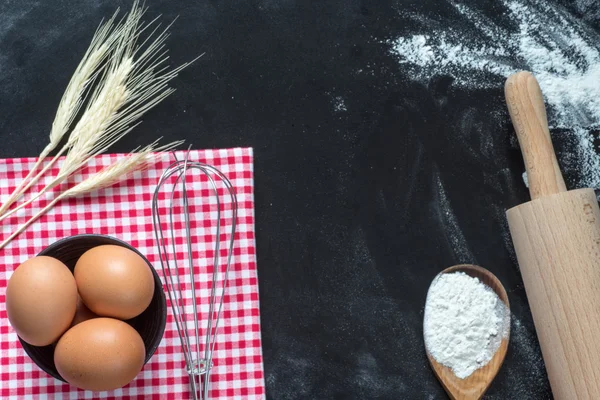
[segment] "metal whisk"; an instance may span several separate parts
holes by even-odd
[[[155,190],[152,203],[153,225],[165,284],[183,351],[186,367],[190,380],[190,387],[194,400],[208,400],[213,355],[233,251],[238,205],[234,189],[230,181],[223,173],[213,166],[199,162],[189,161],[189,150],[184,160],[178,160],[174,153],[175,160],[163,173]],[[212,208],[210,214],[214,215],[212,207],[216,206],[212,268],[212,279],[202,285],[210,284],[210,292],[207,323],[204,327],[199,319],[200,306],[196,291],[200,289],[200,273],[198,263],[194,258],[187,181],[193,176],[201,182],[203,175],[212,197],[201,200]],[[228,239],[226,231],[222,236],[222,219],[227,204],[220,198],[220,193],[230,200],[231,208],[231,228]],[[225,257],[221,257],[221,242],[228,243],[227,253]],[[184,260],[177,256],[178,246],[187,256]],[[183,294],[191,290],[191,301]],[[168,218],[165,222],[160,213],[168,214]],[[159,204],[161,200],[165,206],[161,208]],[[177,218],[181,213],[183,221]],[[221,286],[220,295],[216,291]],[[179,187],[181,196],[177,197]]]

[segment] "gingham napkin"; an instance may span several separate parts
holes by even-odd
[[[5,305],[6,284],[15,267],[58,239],[77,234],[94,233],[109,235],[128,242],[146,256],[162,276],[152,225],[151,201],[156,184],[162,173],[173,160],[173,154],[163,153],[147,171],[133,173],[131,177],[109,188],[60,202],[0,252],[0,399],[48,398],[53,399],[166,399],[181,400],[190,398],[188,377],[185,371],[182,351],[170,308],[165,332],[159,348],[134,381],[124,388],[109,392],[91,392],[79,390],[52,378],[36,366],[23,350],[8,320]],[[237,233],[228,286],[215,352],[210,394],[210,399],[261,399],[265,396],[261,345],[259,304],[255,243],[253,186],[253,157],[251,148],[235,148],[214,150],[192,150],[188,159],[213,165],[227,175],[235,188],[239,203]],[[0,199],[4,200],[35,163],[34,158],[0,160]],[[52,199],[55,193],[51,193],[45,198],[1,223],[0,229],[4,238]],[[96,157],[87,169],[61,188],[67,187],[109,164],[123,155],[109,154]],[[191,219],[198,222],[209,217],[208,209],[201,206],[192,209]],[[191,197],[208,195],[206,190],[200,190],[200,182],[187,182]],[[211,248],[210,235],[195,235],[195,246]],[[181,160],[186,152],[177,152]],[[210,279],[208,274],[201,279]]]

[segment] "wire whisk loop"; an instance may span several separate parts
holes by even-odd
[[[194,400],[205,400],[209,398],[210,379],[213,366],[213,357],[232,260],[238,212],[238,203],[234,188],[227,176],[214,166],[189,160],[189,150],[184,159],[179,161],[173,152],[175,161],[169,165],[160,178],[154,193],[152,204],[153,225],[164,282],[179,338]],[[199,255],[203,250],[198,248],[197,232],[192,226],[201,226],[200,230],[206,228],[209,222],[215,224],[203,235],[214,238],[212,248],[203,249],[207,255],[213,254],[206,262],[206,270],[202,271]],[[190,184],[193,180],[194,184],[200,182],[201,190],[194,186],[193,193],[201,193],[200,198],[203,214],[202,221],[192,220],[190,209],[196,204],[190,205]],[[202,309],[208,306],[207,317],[204,322]],[[209,279],[200,279],[208,273]],[[186,257],[178,257],[182,252]],[[209,295],[201,296],[208,291]]]

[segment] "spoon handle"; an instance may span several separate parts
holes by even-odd
[[[522,71],[509,76],[505,84],[505,95],[508,108],[520,145],[526,167],[531,198],[534,199],[566,191],[566,187],[556,158],[549,131],[542,92],[536,79],[530,72]]]

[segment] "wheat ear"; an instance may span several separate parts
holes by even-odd
[[[195,60],[169,71],[165,63],[168,59],[165,43],[170,25],[154,38],[159,26],[154,27],[148,38],[140,45],[136,45],[137,40],[143,31],[152,27],[156,19],[147,24],[139,23],[146,9],[138,8],[138,1],[135,1],[127,20],[120,31],[115,48],[98,86],[93,93],[84,113],[71,134],[72,144],[56,177],[40,191],[26,202],[0,216],[0,221],[34,201],[48,191],[65,181],[68,177],[87,163],[89,159],[103,152],[137,126],[142,115],[175,91],[167,85],[169,81],[177,76],[178,72],[189,65]]]
[[[40,166],[45,159],[58,145],[71,126],[84,101],[84,94],[99,72],[99,67],[110,51],[118,36],[119,28],[114,29],[114,24],[118,11],[113,16],[113,17],[101,24],[94,34],[91,43],[75,71],[60,101],[50,133],[48,145],[42,150],[34,166],[10,195],[8,199],[0,206],[0,215],[4,213],[21,195],[40,179],[44,174],[68,148],[67,143],[36,176],[32,178],[33,174]]]
[[[113,185],[132,172],[142,170],[148,167],[150,162],[161,152],[171,150],[182,144],[184,141],[178,141],[157,147],[157,140],[155,142],[139,150],[137,149],[131,154],[118,160],[69,189],[61,193],[36,214],[22,225],[6,239],[0,245],[0,249],[4,248],[6,245],[59,202],[64,199],[78,196],[102,189]]]

